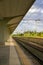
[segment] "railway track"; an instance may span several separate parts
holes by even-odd
[[[42,51],[43,47],[42,49],[41,46],[37,46],[37,44],[35,48],[35,45],[31,45],[28,40],[28,43],[24,40],[20,38],[14,38],[19,44],[20,45],[24,48],[29,52],[33,55],[31,56],[33,56],[37,59],[40,64],[41,65],[43,65],[43,49]]]
[[[30,53],[27,53],[29,52],[20,45],[18,44],[20,43],[16,43],[16,47],[15,47],[18,54],[18,56],[21,62],[21,65],[40,65],[40,64],[37,59],[33,57]]]

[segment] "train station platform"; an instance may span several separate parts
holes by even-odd
[[[0,65],[21,65],[20,62],[18,55],[14,46],[0,46]]]
[[[5,45],[0,45],[0,65],[21,65],[20,62],[20,60],[18,56],[17,52],[13,43],[9,41],[8,42],[7,41]],[[10,39],[11,39],[11,38],[10,37]]]
[[[41,65],[39,63],[30,53],[26,54],[28,52],[22,48],[21,49],[21,45],[20,47],[17,42],[10,37],[5,43],[5,45],[0,45],[0,65]]]

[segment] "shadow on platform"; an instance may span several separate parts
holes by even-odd
[[[10,47],[9,46],[1,45],[0,48],[0,65],[9,65],[9,59],[10,51]]]

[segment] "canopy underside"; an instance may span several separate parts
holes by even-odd
[[[32,5],[35,0],[1,0],[0,3],[0,19],[2,20],[6,19],[6,23],[8,27],[11,32],[15,29],[24,16],[29,9]],[[10,22],[9,20],[10,17]],[[13,16],[13,20],[12,18]],[[7,22],[7,20],[8,20],[8,21]],[[2,21],[2,23],[3,23],[3,22]]]

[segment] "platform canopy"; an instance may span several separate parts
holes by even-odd
[[[25,15],[26,13],[32,5],[33,4],[35,0],[0,0],[0,44],[5,44],[5,42],[9,39],[10,35],[15,29],[19,23]]]
[[[2,21],[6,20],[6,22],[8,26],[9,30],[10,28],[11,33],[16,27],[21,20],[29,9],[32,5],[35,0],[0,0],[0,20],[4,20]]]

